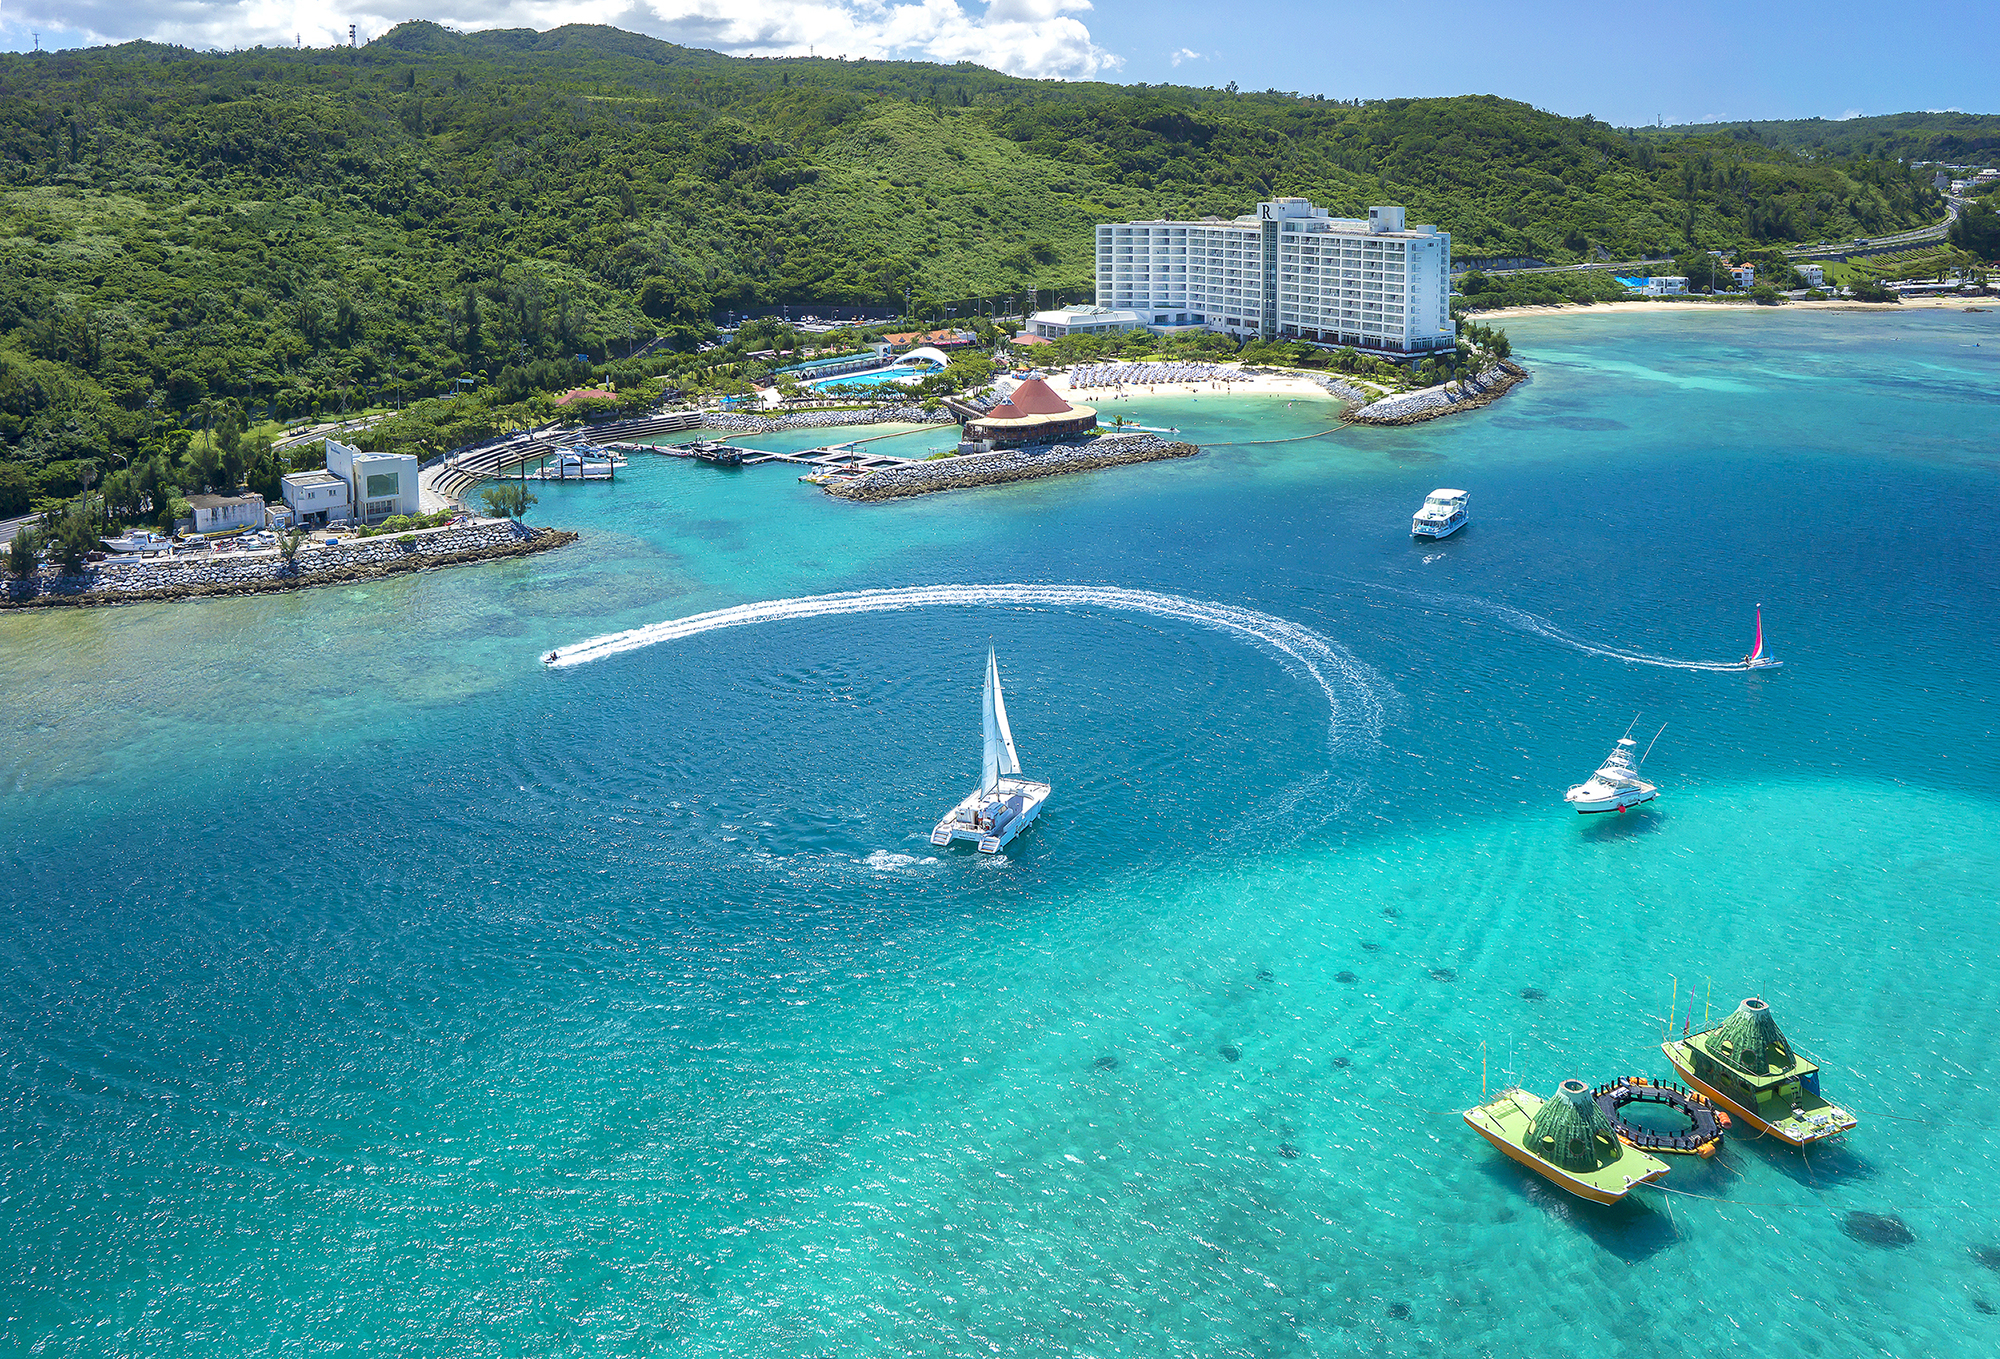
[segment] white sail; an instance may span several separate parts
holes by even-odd
[[[984,744],[982,766],[982,789],[992,789],[1000,777],[1020,775],[1021,768],[1008,722],[994,652],[989,647],[989,661],[984,688],[983,709]]]

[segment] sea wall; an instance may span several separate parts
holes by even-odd
[[[926,411],[918,406],[904,405],[862,409],[806,412],[773,417],[740,412],[731,412],[708,415],[704,420],[705,427],[747,433],[771,433],[792,430],[886,423],[943,424],[953,423],[955,418],[948,410]]]
[[[578,534],[547,528],[535,529],[510,520],[412,533],[355,540],[331,546],[303,545],[292,564],[272,555],[97,565],[71,575],[46,566],[26,579],[7,579],[0,591],[0,608],[94,605],[258,593],[361,580],[542,551],[577,541]]]
[[[939,459],[869,473],[858,478],[840,480],[826,484],[827,493],[846,499],[870,502],[1089,471],[1119,465],[1191,456],[1201,452],[1194,444],[1167,441],[1148,434],[1129,437],[1099,439],[1085,446],[1057,446]]]
[[[1384,398],[1344,414],[1344,418],[1353,423],[1376,425],[1402,425],[1416,423],[1488,405],[1527,377],[1526,371],[1510,360],[1502,360],[1471,377],[1460,381]]]

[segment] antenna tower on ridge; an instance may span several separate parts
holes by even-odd
[[[350,23],[349,30],[350,48],[357,47],[356,36],[356,25]]]

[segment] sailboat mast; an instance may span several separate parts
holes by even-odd
[[[1761,620],[1761,603],[1756,608],[1756,622],[1755,643],[1751,657],[1752,661],[1761,660],[1763,651],[1763,642]]]

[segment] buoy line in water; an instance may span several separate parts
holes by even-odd
[[[1021,605],[1048,608],[1089,608],[1133,612],[1190,623],[1243,636],[1295,663],[1320,687],[1330,706],[1328,749],[1336,753],[1373,747],[1380,739],[1385,683],[1372,670],[1330,639],[1297,623],[1250,609],[1143,590],[1081,585],[977,584],[920,586],[856,591],[739,605],[591,638],[550,652],[543,659],[550,669],[568,668],[725,628],[835,616],[948,606],[979,607]]]
[[[1742,661],[1730,662],[1687,660],[1603,645],[1570,634],[1548,620],[1513,606],[1468,596],[1429,592],[1377,582],[1361,582],[1364,586],[1396,594],[1443,609],[1482,613],[1511,628],[1588,654],[1642,665],[1691,671],[1718,672],[1744,672]]]

